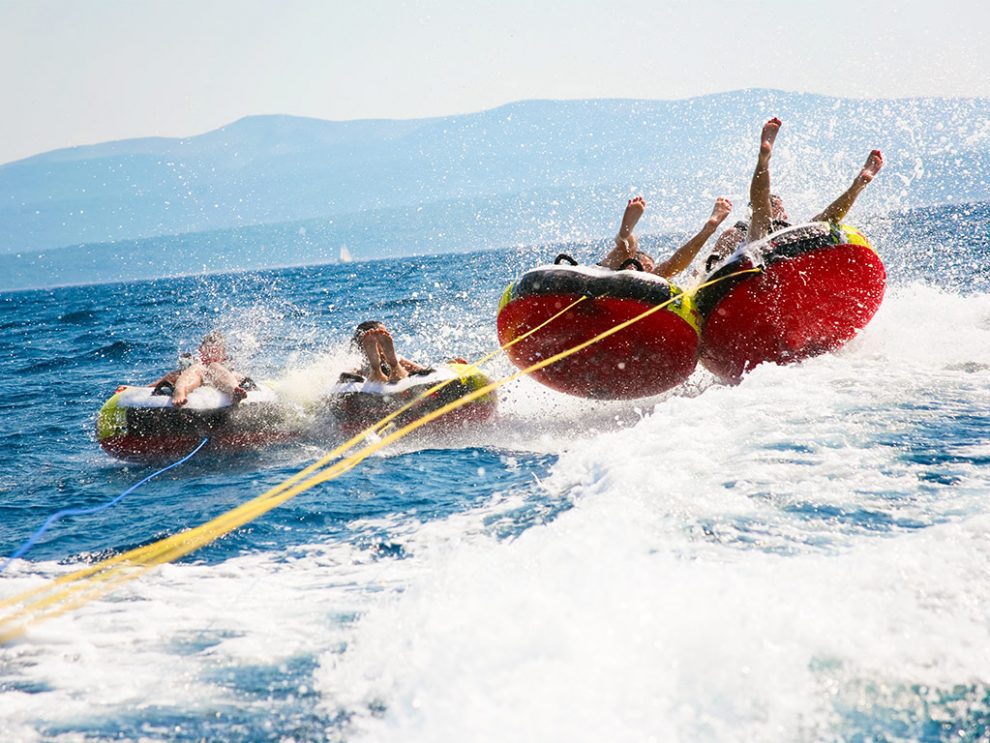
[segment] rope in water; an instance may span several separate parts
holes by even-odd
[[[0,608],[11,607],[11,611],[0,618],[0,644],[22,635],[31,624],[58,616],[101,596],[125,581],[135,579],[154,566],[178,559],[260,516],[312,487],[340,476],[374,453],[449,412],[480,398],[508,383],[569,357],[663,309],[679,297],[672,298],[573,347],[477,389],[419,418],[320,471],[334,457],[348,450],[395,417],[397,413],[371,426],[318,461],[257,497],[202,525],[151,544],[135,549],[51,581],[44,585],[0,601]],[[744,273],[759,272],[759,269],[748,269],[700,285],[698,289]],[[582,297],[530,333],[559,317],[585,297]],[[491,354],[490,358],[511,345],[510,343]]]
[[[205,446],[209,439],[205,437],[191,452],[179,460],[170,464],[147,476],[127,489],[112,500],[104,504],[90,508],[71,508],[61,510],[49,516],[40,528],[18,549],[6,559],[0,567],[0,573],[4,572],[12,562],[27,553],[31,547],[38,542],[51,526],[64,517],[90,515],[106,510],[114,506],[145,483],[174,468],[184,463],[190,459]]]
[[[454,381],[454,378],[441,381],[418,397],[359,433],[307,467],[253,500],[198,528],[203,528],[212,525],[221,529],[209,541],[247,522],[256,516],[241,520],[226,529],[225,517],[239,518],[242,509],[254,504],[260,504],[281,494],[295,483],[324,466],[374,433],[433,393]],[[93,565],[65,576],[54,579],[50,583],[0,601],[0,607],[10,606],[25,602],[32,597],[54,589],[61,585],[81,582],[113,566],[130,560],[136,564],[143,550],[159,546],[164,554],[171,554],[170,549],[176,539],[190,536],[191,532],[185,532]],[[470,365],[476,367],[486,362],[506,349],[530,336],[560,317],[588,297],[582,296],[540,324]],[[70,597],[77,589],[71,588],[47,598],[40,598],[25,609],[43,609]],[[61,604],[63,608],[58,614],[80,605],[97,596],[86,594],[84,598]],[[28,613],[22,610],[6,617],[0,617],[0,629],[7,623]],[[5,634],[0,633],[0,643],[11,638]],[[155,559],[152,565],[167,561]],[[148,560],[154,559],[154,555],[149,553]],[[175,555],[169,559],[177,559],[182,555]]]

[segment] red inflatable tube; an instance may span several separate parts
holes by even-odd
[[[589,297],[558,318],[505,351],[511,362],[521,369],[576,346],[670,299],[672,290],[665,280],[631,271],[610,271],[595,268],[554,266],[530,271],[506,290],[497,319],[498,336],[503,347],[541,324],[582,296]],[[661,394],[686,380],[696,367],[699,341],[697,325],[690,303],[682,296],[644,319],[568,357],[532,374],[533,378],[551,388],[571,395],[600,399],[628,399]]]
[[[763,271],[734,277],[697,292],[695,302],[703,317],[700,358],[703,365],[722,379],[736,380],[760,363],[786,364],[838,349],[868,323],[878,309],[884,296],[886,276],[881,258],[858,231],[850,227],[818,223],[789,229],[745,250],[714,272],[706,281],[760,265]]]

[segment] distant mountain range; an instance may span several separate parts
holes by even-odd
[[[650,204],[643,231],[682,232],[703,221],[715,195],[728,194],[742,207],[762,122],[774,114],[785,120],[774,161],[774,187],[786,196],[793,215],[813,212],[847,184],[872,147],[883,149],[888,165],[856,209],[883,213],[929,204],[987,200],[990,195],[990,99],[854,100],[752,89],[677,101],[618,100],[521,102],[474,114],[418,120],[333,122],[284,116],[249,117],[209,133],[185,139],[138,139],[54,151],[0,166],[0,289],[335,260],[343,244],[356,259],[598,238],[614,230],[625,199],[634,192],[645,194]]]

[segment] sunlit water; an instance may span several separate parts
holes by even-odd
[[[33,627],[24,639],[0,648],[0,740],[96,739],[455,740],[984,740],[990,733],[990,314],[988,207],[940,207],[864,220],[891,272],[887,298],[871,325],[841,352],[788,367],[759,367],[738,386],[721,386],[702,371],[663,398],[606,404],[565,397],[522,379],[503,388],[496,422],[447,437],[406,441],[175,564],[165,566],[70,614]],[[384,319],[405,355],[422,360],[480,356],[497,346],[493,320],[500,292],[514,275],[551,255],[525,250],[0,295],[0,378],[4,380],[0,506],[0,549],[10,555],[54,509],[102,504],[154,469],[109,460],[93,439],[94,413],[119,383],[149,382],[212,326],[227,329],[243,369],[262,379],[279,379],[302,401],[347,365],[349,329],[363,318]],[[0,578],[0,596],[9,596],[89,561],[201,524],[277,484],[340,440],[328,425],[289,445],[229,458],[202,456],[150,483],[108,512],[64,521]],[[500,358],[488,369],[494,378],[510,371]]]

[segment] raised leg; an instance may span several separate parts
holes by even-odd
[[[201,364],[196,364],[182,372],[175,382],[171,401],[174,406],[181,406],[186,405],[188,394],[193,390],[204,384],[204,378],[203,374],[205,370]]]
[[[815,217],[813,221],[822,221],[837,222],[843,219],[851,208],[858,196],[874,178],[883,166],[884,162],[882,154],[879,150],[872,150],[863,167],[854,179],[849,188],[819,214]]]
[[[699,231],[683,245],[678,248],[668,259],[658,264],[653,272],[662,277],[669,279],[686,269],[691,263],[701,248],[714,233],[717,228],[732,211],[731,201],[724,197],[719,197],[714,204],[711,215]]]
[[[615,239],[615,246],[599,264],[616,271],[621,266],[623,262],[631,258],[635,258],[638,250],[638,242],[634,234],[634,230],[646,207],[645,199],[641,196],[637,196],[627,202],[627,206],[622,218],[619,231]]]
[[[761,141],[757,164],[752,179],[750,189],[750,199],[752,210],[752,216],[746,241],[751,242],[761,239],[772,232],[772,209],[770,201],[770,177],[769,164],[772,154],[774,142],[782,122],[776,118],[771,118],[764,126],[761,133]]]
[[[378,340],[383,358],[390,368],[389,381],[393,382],[408,376],[409,372],[405,368],[400,362],[395,351],[393,340],[390,334],[387,330],[382,329],[378,336]]]
[[[369,370],[369,380],[380,382],[388,382],[388,376],[382,371],[382,364],[383,360],[378,338],[378,329],[374,328],[370,330],[365,331],[360,340],[360,344],[364,352]]]

